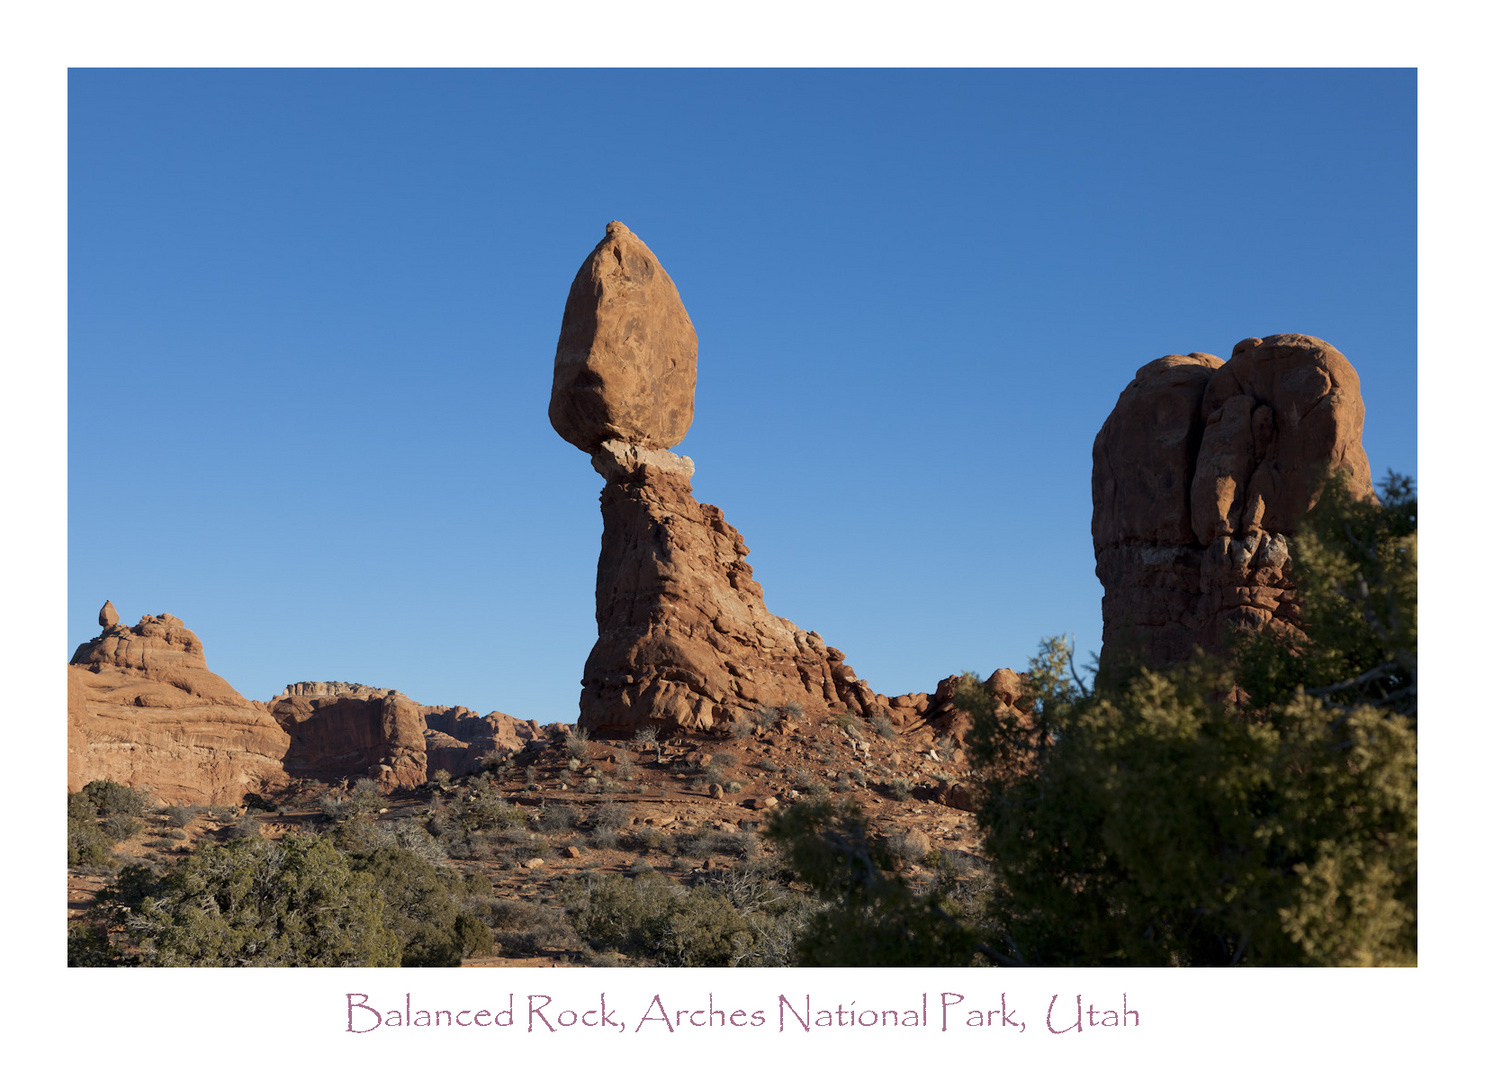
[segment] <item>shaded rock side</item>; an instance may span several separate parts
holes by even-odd
[[[395,690],[342,682],[301,682],[290,685],[267,706],[292,739],[284,764],[291,777],[327,781],[368,775],[384,790],[416,787],[441,768],[457,776],[476,769],[492,752],[520,752],[528,739],[539,737],[538,725],[496,712],[480,715],[464,707],[424,706]]]
[[[426,727],[419,704],[394,690],[381,695],[365,697],[345,696],[322,698],[299,696],[275,697],[268,707],[291,740],[283,765],[291,776],[329,782],[350,776],[370,776],[385,790],[417,786],[427,779]]]
[[[652,252],[621,221],[608,224],[606,236],[584,261],[569,290],[556,352],[549,417],[554,429],[565,439],[591,454],[606,440],[615,439],[650,449],[666,449],[680,442],[692,422],[697,368],[697,337],[675,286]]]
[[[596,592],[598,639],[585,666],[579,724],[603,736],[626,736],[646,726],[702,732],[725,728],[758,708],[796,704],[814,716],[829,712],[886,717],[899,731],[919,727],[936,705],[935,695],[919,694],[890,698],[876,693],[845,664],[844,653],[765,609],[762,588],[754,581],[743,538],[715,506],[698,503],[691,491],[692,462],[666,451],[652,451],[609,442],[594,457],[595,467],[608,481],[600,497],[604,526]]]
[[[75,792],[92,780],[105,779],[149,789],[159,798],[172,803],[236,803],[247,792],[273,792],[290,781],[281,764],[290,740],[264,707],[241,696],[226,681],[208,669],[200,639],[172,615],[146,616],[133,628],[116,623],[77,649],[68,667],[68,788]]]
[[[1364,410],[1355,369],[1334,346],[1301,334],[1240,341],[1225,365],[1209,353],[1162,357],[1140,368],[1096,437],[1093,452],[1093,535],[1098,575],[1105,588],[1102,673],[1116,679],[1138,665],[1165,666],[1189,658],[1195,649],[1220,652],[1230,627],[1256,629],[1274,620],[1297,629],[1299,616],[1287,541],[1304,513],[1314,505],[1330,470],[1346,469],[1358,497],[1372,497],[1370,469],[1361,444]]]

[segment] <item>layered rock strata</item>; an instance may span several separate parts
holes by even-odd
[[[578,724],[605,736],[622,736],[648,726],[689,731],[723,730],[760,709],[795,705],[814,715],[845,712],[885,718],[900,730],[912,730],[933,718],[952,727],[952,680],[941,684],[939,692],[887,698],[856,677],[840,650],[768,611],[746,558],[749,548],[717,507],[696,501],[691,486],[694,462],[669,451],[688,429],[693,411],[697,339],[673,283],[650,251],[622,223],[614,222],[580,269],[569,293],[555,361],[550,417],[558,434],[591,455],[593,467],[607,481],[600,498],[604,526],[596,592],[598,639],[585,666]]]
[[[1218,653],[1232,628],[1256,629],[1273,621],[1297,629],[1299,615],[1288,542],[1301,517],[1316,503],[1328,473],[1342,469],[1357,497],[1372,497],[1370,470],[1361,442],[1364,413],[1357,373],[1344,356],[1328,343],[1299,334],[1239,341],[1226,364],[1208,353],[1161,357],[1139,369],[1095,439],[1093,454],[1093,535],[1098,575],[1105,588],[1102,673],[1116,679],[1138,666],[1164,666],[1189,658],[1195,649]]]
[[[149,789],[156,797],[172,803],[234,803],[248,792],[271,792],[289,783],[282,763],[291,739],[261,704],[247,700],[207,667],[200,639],[172,615],[146,616],[133,628],[121,625],[111,603],[99,615],[104,632],[77,649],[68,667],[68,788],[75,792],[92,780],[105,779]]]

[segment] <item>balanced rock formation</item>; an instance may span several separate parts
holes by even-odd
[[[570,288],[557,348],[549,418],[558,434],[590,454],[611,438],[642,447],[666,449],[682,441],[693,418],[698,339],[675,286],[649,248],[617,220],[608,224],[606,235],[585,260]]]
[[[100,615],[104,632],[77,649],[68,667],[68,788],[74,792],[95,778],[146,788],[166,802],[234,803],[248,792],[272,792],[289,782],[282,763],[290,738],[263,706],[247,700],[206,666],[201,640],[172,615],[146,616],[133,629],[121,624],[109,603]]]
[[[598,639],[585,666],[578,724],[602,735],[620,736],[648,726],[691,731],[722,729],[759,708],[794,704],[811,713],[842,712],[885,717],[901,731],[921,726],[930,714],[948,718],[953,697],[922,693],[891,698],[873,692],[820,637],[768,612],[746,556],[749,548],[717,507],[697,502],[691,491],[694,462],[669,451],[687,431],[694,411],[696,337],[673,283],[649,250],[619,222],[612,222],[605,238],[582,265],[569,293],[556,355],[549,416],[558,434],[591,455],[592,465],[606,481],[600,500],[604,524],[596,593]]]
[[[1140,665],[1160,667],[1184,660],[1197,648],[1219,652],[1230,627],[1258,628],[1274,620],[1295,628],[1299,617],[1287,540],[1302,517],[1316,502],[1329,472],[1344,470],[1357,497],[1372,497],[1370,469],[1361,444],[1364,410],[1356,371],[1334,346],[1300,334],[1239,341],[1227,364],[1206,353],[1162,357],[1141,367],[1096,437],[1093,452],[1093,534],[1098,576],[1105,587],[1102,672],[1113,679]]]

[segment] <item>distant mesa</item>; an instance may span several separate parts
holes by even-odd
[[[846,665],[842,651],[768,611],[749,564],[744,539],[715,506],[697,503],[691,491],[695,463],[668,450],[680,441],[692,421],[697,358],[697,337],[674,284],[650,250],[622,224],[614,221],[577,273],[569,294],[558,340],[549,417],[558,434],[589,454],[595,469],[607,482],[599,499],[604,525],[596,588],[597,640],[585,666],[578,724],[603,736],[625,736],[643,728],[723,733],[757,709],[795,704],[812,717],[844,713],[883,718],[901,732],[932,723],[947,729],[957,725],[952,703],[954,679],[944,680],[934,692],[889,697],[876,693]]]
[[[1229,627],[1298,626],[1299,612],[1288,542],[1301,517],[1317,502],[1328,472],[1344,469],[1358,498],[1373,498],[1369,465],[1361,444],[1364,410],[1356,371],[1337,348],[1314,337],[1289,334],[1239,341],[1227,363],[1207,353],[1165,356],[1140,367],[1093,442],[1092,531],[1099,579],[1105,587],[1102,673],[1115,679],[1142,665],[1160,668],[1189,658],[1197,647],[1208,653],[1220,652]]]

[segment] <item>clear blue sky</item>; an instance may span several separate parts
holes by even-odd
[[[621,219],[651,247],[677,283],[701,339],[695,424],[677,451],[695,458],[694,490],[744,533],[770,610],[826,637],[879,692],[930,690],[945,674],[1022,665],[1044,635],[1072,633],[1085,657],[1099,648],[1101,595],[1089,536],[1091,441],[1138,366],[1165,353],[1228,352],[1244,337],[1299,331],[1332,341],[1359,369],[1367,410],[1365,445],[1375,472],[1417,473],[1416,80],[1413,71],[74,71],[69,84],[69,656],[110,598],[126,621],[169,610],[204,639],[209,664],[248,697],[267,698],[293,680],[339,678],[398,688],[418,700],[570,722],[592,638],[601,479],[546,421],[552,358],[568,285],[609,219]]]

